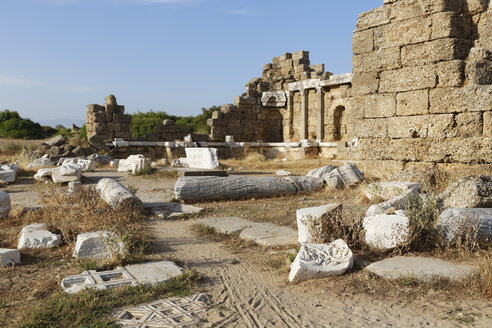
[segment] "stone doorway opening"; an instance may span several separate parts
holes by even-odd
[[[344,119],[344,115],[345,107],[343,106],[339,106],[335,108],[333,120],[334,124],[333,137],[335,141],[340,141],[344,137],[346,133],[346,129]]]

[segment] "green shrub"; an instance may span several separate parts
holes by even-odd
[[[21,118],[17,111],[11,111],[7,109],[1,112],[0,113],[0,137],[8,138],[21,139],[42,139],[51,136],[54,132],[52,128],[47,127],[43,127],[38,123],[33,122],[29,119]]]

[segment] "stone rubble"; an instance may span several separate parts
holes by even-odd
[[[392,249],[403,244],[408,241],[409,233],[409,220],[403,211],[396,211],[396,214],[389,215],[387,214],[379,214],[372,216],[365,217],[363,221],[363,225],[365,232],[365,240],[366,244],[375,249],[386,250]]]
[[[0,168],[0,183],[6,184],[9,183],[15,182],[17,176],[17,172],[19,168],[15,165],[11,164],[7,164],[5,165],[1,165]]]
[[[336,189],[344,188],[346,186],[352,186],[358,183],[364,179],[364,173],[358,169],[356,165],[352,164],[348,164],[341,167],[334,169],[327,174],[324,175],[324,179],[328,185]]]
[[[302,244],[308,243],[313,244],[321,243],[325,242],[332,227],[332,223],[341,220],[342,210],[342,204],[338,203],[333,204],[328,204],[319,206],[300,209],[296,211],[298,231],[298,242]]]
[[[33,169],[51,166],[51,162],[48,155],[46,154],[40,158],[36,159],[31,163],[27,165],[28,170],[29,169]]]
[[[142,155],[138,154],[140,155],[131,155],[126,159],[119,160],[118,165],[118,172],[126,172],[130,171],[134,174],[135,174],[140,171],[147,169],[149,169],[151,164],[151,160],[146,158]]]
[[[387,201],[377,204],[371,205],[367,211],[365,216],[368,217],[380,214],[384,214],[387,210],[391,209],[398,210],[406,210],[407,204],[408,206],[408,201],[410,197],[420,197],[419,190],[416,186],[413,188],[409,189],[404,192],[400,195],[394,197]]]
[[[88,232],[77,235],[75,247],[73,255],[74,258],[112,258],[115,254],[124,254],[125,245],[118,236],[108,231],[98,231],[94,232]]]
[[[353,266],[353,256],[352,252],[346,243],[339,238],[328,245],[324,244],[303,244],[300,249],[291,267],[289,275],[289,282],[296,283],[310,279],[328,277],[343,274]]]
[[[443,208],[492,208],[492,176],[482,175],[472,176],[465,177],[447,187],[445,191],[439,195]]]
[[[21,263],[20,258],[20,253],[18,249],[12,249],[0,248],[0,267],[5,267],[12,266],[16,264],[20,264]]]
[[[332,165],[328,165],[323,167],[315,169],[309,171],[306,176],[321,178],[323,178],[324,179],[326,175],[327,175],[337,167]]]
[[[104,201],[109,205],[114,208],[123,205],[127,204],[131,206],[141,206],[142,202],[138,197],[114,179],[107,178],[103,178],[98,182],[96,186],[96,190]]]
[[[0,218],[4,219],[7,218],[10,212],[11,208],[11,201],[10,197],[8,193],[2,190],[0,190]]]
[[[377,183],[372,183],[367,186],[365,190],[365,194],[366,198],[373,202],[377,202],[378,203],[387,201],[395,197],[400,195],[406,191],[415,188],[419,191],[421,187],[420,184],[415,182],[379,182]]]
[[[45,182],[43,181],[48,181],[52,180],[52,173],[53,169],[51,168],[40,168],[34,176],[35,180]]]
[[[436,227],[447,242],[454,242],[461,238],[465,240],[468,238],[472,242],[475,238],[492,240],[492,208],[448,208],[440,214]]]
[[[19,236],[18,249],[22,249],[27,248],[31,249],[42,248],[52,248],[62,244],[63,243],[62,239],[60,235],[54,234],[47,230],[46,225],[41,223],[34,223],[23,228]]]
[[[80,181],[82,174],[82,170],[80,166],[76,164],[64,164],[63,166],[57,167],[52,170],[52,179],[54,183],[66,183],[76,181]]]

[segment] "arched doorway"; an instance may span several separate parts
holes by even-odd
[[[341,140],[346,133],[346,129],[344,119],[344,115],[345,107],[343,106],[337,106],[334,112],[333,121],[334,126],[333,135],[334,140],[338,141]]]
[[[263,132],[260,138],[265,142],[283,142],[283,117],[278,109],[272,109],[265,113],[265,117],[264,121]]]

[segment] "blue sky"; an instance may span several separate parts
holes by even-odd
[[[327,70],[337,74],[351,71],[351,39],[358,13],[383,5],[381,0],[352,0],[346,1],[324,0],[71,0],[0,0],[0,110],[8,108],[41,123],[70,122],[82,123],[85,119],[85,105],[93,103],[103,103],[107,94],[115,94],[119,103],[125,105],[127,112],[161,110],[177,115],[197,115],[202,107],[232,103],[235,96],[245,92],[244,84],[252,78],[260,76],[263,65],[269,63],[273,57],[290,51],[309,50],[312,64],[324,63]]]

